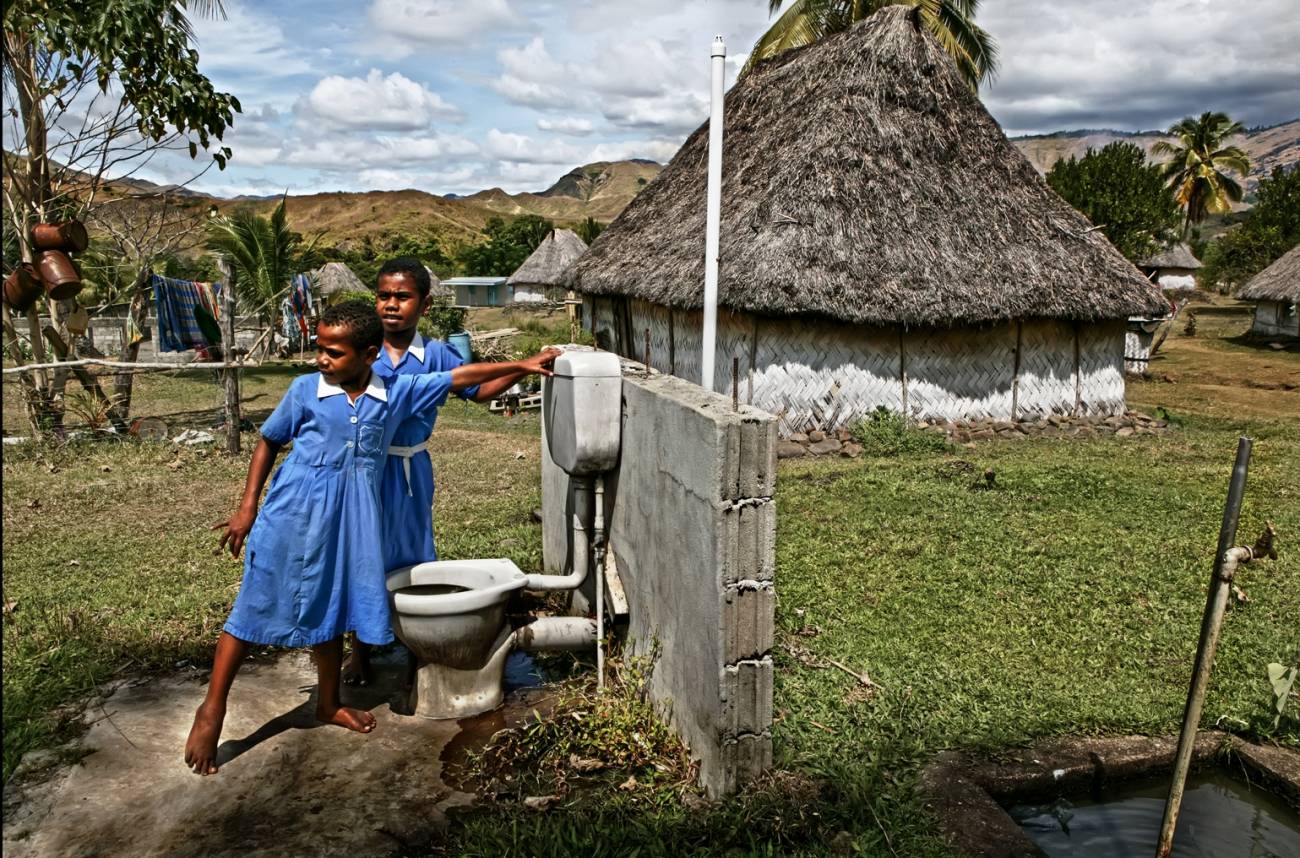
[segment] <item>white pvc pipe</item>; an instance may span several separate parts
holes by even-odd
[[[572,476],[574,507],[571,523],[572,533],[572,571],[567,575],[529,574],[524,588],[534,590],[575,590],[584,582],[591,564],[590,537],[587,529],[592,507],[592,482],[590,477]]]
[[[513,631],[513,643],[519,649],[529,652],[556,651],[582,651],[591,647],[597,636],[594,622],[590,618],[580,617],[541,617]]]
[[[711,57],[711,105],[708,152],[705,279],[703,310],[702,353],[702,372],[701,385],[712,392],[715,386],[714,369],[716,349],[717,306],[723,131],[723,109],[726,48],[723,37],[719,35],[713,39]]]
[[[604,683],[604,656],[603,643],[604,605],[604,564],[606,555],[604,513],[604,482],[603,475],[597,475],[595,479],[594,504],[594,537],[596,542],[595,557],[596,639],[597,691],[603,691]]]

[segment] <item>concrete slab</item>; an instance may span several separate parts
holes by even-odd
[[[198,677],[175,677],[122,685],[87,711],[88,732],[68,750],[86,754],[78,763],[37,774],[18,774],[5,789],[3,851],[6,858],[74,858],[96,856],[319,856],[394,855],[437,839],[449,807],[469,804],[472,797],[445,785],[439,754],[460,729],[455,721],[430,721],[397,714],[399,666],[395,657],[380,663],[376,684],[366,689],[345,689],[345,703],[370,710],[379,724],[368,736],[314,722],[315,670],[308,653],[292,653],[272,662],[247,664],[234,684],[219,757],[221,772],[209,777],[194,776],[183,764],[182,751],[194,710],[206,690]]]

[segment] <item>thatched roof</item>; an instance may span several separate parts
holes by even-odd
[[[438,299],[454,298],[454,290],[442,284],[442,282],[433,270],[425,266],[430,279],[430,298]]]
[[[311,273],[311,278],[321,296],[326,297],[345,292],[360,292],[371,291],[344,262],[328,262]]]
[[[1252,278],[1237,292],[1237,297],[1245,299],[1283,301],[1300,304],[1300,245],[1290,250]]]
[[[567,268],[587,251],[587,246],[577,234],[567,229],[554,229],[507,280],[508,285],[534,285],[548,287],[563,286],[562,276]]]
[[[719,297],[722,306],[765,315],[812,315],[874,325],[944,326],[1036,317],[1089,320],[1156,312],[1164,306],[1155,288],[1078,213],[1056,195],[1008,140],[935,40],[917,26],[909,8],[890,5],[847,31],[761,64],[738,82],[726,96]],[[566,283],[588,294],[625,294],[680,308],[701,307],[704,277],[707,123],[696,130],[661,174],[634,199],[567,274]]]
[[[1167,268],[1198,269],[1203,266],[1186,243],[1182,243],[1174,246],[1162,249],[1146,258],[1138,261],[1137,265],[1144,268]]]

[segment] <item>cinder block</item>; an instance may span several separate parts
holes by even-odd
[[[776,502],[769,499],[744,502],[726,509],[723,514],[724,519],[722,580],[724,585],[733,585],[745,580],[768,582],[774,579],[775,559]]]
[[[727,587],[724,593],[723,626],[724,638],[724,659],[727,664],[733,664],[745,659],[758,659],[769,654],[773,644],[774,630],[775,593],[771,584],[751,581]]]
[[[737,498],[771,498],[775,490],[776,468],[777,420],[773,417],[756,409],[746,408],[741,411],[739,458],[737,464]]]
[[[746,782],[759,776],[773,764],[773,746],[770,731],[759,734],[747,734],[725,740],[721,746],[717,761],[701,762],[700,780],[708,795],[715,797],[732,794]]]
[[[721,687],[723,716],[721,722],[724,739],[737,737],[746,733],[760,733],[771,728],[772,712],[774,668],[770,656],[756,660],[748,660],[724,667]]]

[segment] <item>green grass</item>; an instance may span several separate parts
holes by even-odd
[[[1147,410],[1165,406],[1179,426],[1171,436],[1121,439],[992,441],[948,451],[909,450],[897,456],[783,461],[778,480],[776,773],[733,801],[707,804],[684,781],[688,771],[673,740],[643,728],[646,711],[633,683],[601,704],[575,685],[568,709],[596,713],[582,723],[561,716],[514,743],[520,764],[506,798],[456,820],[450,842],[430,849],[448,854],[820,854],[854,848],[864,855],[945,855],[913,790],[921,765],[941,748],[995,749],[1061,733],[1172,733],[1181,715],[1236,437],[1246,431],[1257,440],[1238,541],[1252,541],[1267,519],[1278,525],[1282,558],[1245,567],[1239,579],[1247,597],[1228,613],[1203,722],[1254,736],[1271,730],[1272,699],[1265,671],[1267,662],[1300,663],[1300,400],[1300,357],[1239,342],[1244,317],[1228,304],[1201,315],[1197,338],[1172,335],[1148,382],[1130,383],[1129,401]],[[235,502],[247,460],[183,451],[160,445],[126,443],[4,450],[4,599],[17,604],[4,617],[4,773],[29,749],[51,746],[71,735],[78,702],[106,679],[171,668],[180,659],[204,662],[238,587],[239,564],[213,555],[209,525]],[[537,416],[529,413],[507,422],[474,405],[450,402],[435,433],[438,541],[445,556],[510,556],[528,570],[539,566],[541,534],[528,515],[537,502]],[[566,757],[624,754],[640,746],[620,767],[577,778]],[[1295,700],[1273,739],[1300,745]],[[519,798],[554,793],[563,799],[545,813],[522,809]],[[881,689],[869,695],[830,660],[867,672]],[[996,473],[996,490],[970,488],[988,467]],[[500,754],[484,774],[505,775]]]

